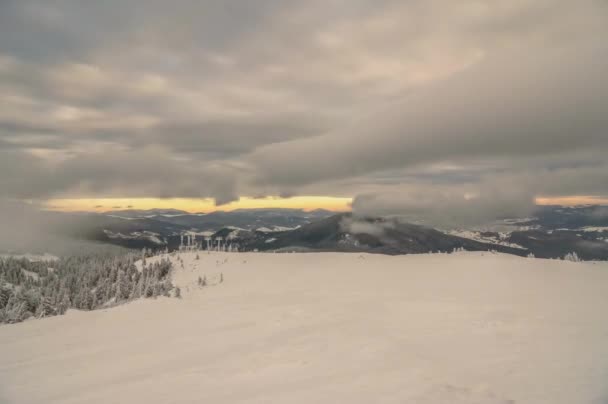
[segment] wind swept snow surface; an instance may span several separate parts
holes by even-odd
[[[0,327],[0,403],[70,403],[74,404],[145,403],[363,403],[470,404],[519,403],[544,404],[608,403],[608,264],[538,260],[498,254],[476,253],[394,256],[326,253],[293,254],[215,253],[181,253],[184,268],[174,255],[174,283],[181,288],[183,299],[163,298],[136,302],[110,309],[90,312],[69,311],[67,315]],[[205,277],[208,286],[198,287],[198,277]]]

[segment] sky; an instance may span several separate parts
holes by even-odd
[[[107,212],[119,210],[134,209],[176,209],[194,213],[206,213],[219,210],[228,211],[239,209],[252,209],[285,208],[308,210],[323,209],[339,212],[351,211],[352,198],[343,197],[319,196],[295,196],[290,198],[270,197],[259,198],[243,197],[225,204],[217,206],[212,198],[166,198],[162,199],[156,198],[105,198],[52,199],[45,202],[44,208],[48,210],[71,212],[91,211],[96,212]]]
[[[99,210],[107,206],[164,207],[169,203],[192,212],[268,205],[318,207],[378,214],[412,214],[436,217],[446,210],[476,220],[508,215],[527,215],[537,203],[604,203],[608,202],[608,31],[608,0],[517,0],[510,1],[468,0],[307,0],[209,1],[111,0],[1,0],[0,9],[0,197],[66,210]]]

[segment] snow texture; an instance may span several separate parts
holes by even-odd
[[[65,315],[0,327],[0,404],[42,403],[91,404],[124,403],[336,403],[499,404],[516,403],[547,404],[599,404],[608,402],[608,263],[574,262],[520,258],[501,254],[473,253],[396,256],[326,253],[293,254],[213,253],[192,252],[173,255],[175,272],[173,278],[183,297],[143,300],[110,309],[88,312],[70,311]],[[198,286],[199,277],[206,278],[207,286]]]

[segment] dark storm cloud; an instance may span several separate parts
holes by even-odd
[[[287,195],[310,194],[359,195],[354,206],[364,212],[420,211],[407,195],[417,195],[419,200],[436,201],[427,211],[435,213],[451,200],[486,217],[507,212],[506,201],[525,210],[536,195],[608,194],[605,156],[608,149],[608,45],[608,4],[603,1],[516,0],[511,2],[419,0],[409,2],[357,0],[264,1],[76,1],[8,0],[0,3],[0,186],[5,197],[36,198],[55,196],[165,196],[214,197],[221,203],[242,195]]]

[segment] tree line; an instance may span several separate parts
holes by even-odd
[[[0,323],[16,323],[32,317],[37,318],[64,314],[68,309],[91,310],[119,304],[140,298],[147,298],[161,296],[169,296],[174,287],[169,279],[172,266],[170,260],[164,258],[150,263],[145,262],[153,253],[144,249],[142,253],[128,253],[118,256],[103,254],[65,257],[54,261],[46,261],[32,262],[24,258],[0,258]],[[137,260],[142,260],[141,271],[135,265]]]

